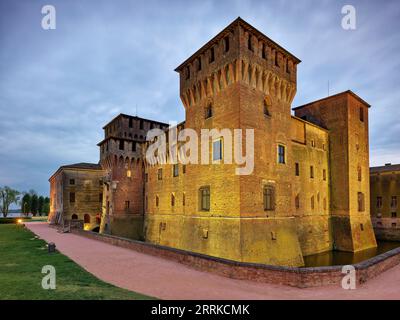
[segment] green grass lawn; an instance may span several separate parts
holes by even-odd
[[[152,299],[143,295],[113,286],[102,281],[86,271],[67,257],[58,252],[50,254],[47,251],[46,242],[40,239],[35,238],[34,234],[22,226],[13,224],[0,225],[0,299],[38,299],[42,300],[57,299]],[[56,290],[46,290],[41,287],[42,278],[46,275],[41,273],[43,265],[51,265],[55,267],[56,271]]]

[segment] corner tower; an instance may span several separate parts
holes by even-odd
[[[334,243],[334,248],[338,250],[355,252],[377,246],[371,222],[370,213],[369,149],[368,110],[371,105],[349,90],[299,107],[294,108],[296,116],[317,124],[329,130],[330,150],[330,170],[331,186],[330,190],[331,196],[331,218]]]
[[[180,76],[180,95],[186,111],[186,128],[191,128],[200,133],[201,129],[254,129],[254,169],[251,175],[235,175],[236,165],[203,166],[189,165],[186,172],[196,177],[192,183],[186,185],[187,193],[193,195],[191,215],[198,215],[209,221],[210,237],[215,231],[215,242],[209,245],[211,249],[206,251],[203,246],[193,250],[241,261],[296,266],[303,265],[303,260],[292,209],[292,193],[291,174],[294,169],[291,148],[291,116],[290,112],[291,104],[296,92],[297,64],[301,61],[239,17],[176,69]],[[212,200],[210,212],[199,212],[197,192],[198,184],[209,186]],[[230,236],[229,244],[226,243],[227,231]],[[245,136],[241,142],[245,146]]]

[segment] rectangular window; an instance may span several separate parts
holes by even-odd
[[[213,46],[210,50],[210,54],[209,63],[215,62],[214,61],[215,59],[215,55],[214,48]]]
[[[296,209],[299,209],[300,207],[300,199],[298,194],[295,198],[295,205]]]
[[[377,208],[382,208],[382,197],[380,196],[378,196],[376,200],[377,200],[376,205]]]
[[[295,163],[295,175],[298,176],[299,176],[300,171],[299,167],[299,163]]]
[[[184,175],[186,172],[186,165],[182,165],[182,171]]]
[[[162,180],[162,168],[159,168],[158,171],[158,180]]]
[[[264,210],[266,211],[270,211],[275,209],[275,191],[273,186],[264,186],[263,191],[263,200]]]
[[[263,42],[262,45],[262,52],[261,50],[262,57],[263,59],[267,59],[266,50],[265,44]]]
[[[156,195],[156,207],[160,206],[159,205],[159,197],[160,196]]]
[[[223,154],[223,150],[222,139],[219,139],[213,142],[213,161],[215,161],[222,160]]]
[[[365,211],[365,207],[364,194],[362,192],[358,192],[358,211],[361,212]]]
[[[120,140],[119,143],[119,150],[124,150],[124,140]]]
[[[99,193],[99,202],[102,203],[103,199],[103,194],[101,193]]]
[[[179,168],[178,164],[174,164],[173,167],[173,177],[177,177],[179,174]]]
[[[129,128],[132,128],[133,126],[133,122],[132,118],[129,118]]]
[[[182,200],[182,205],[185,206],[185,193],[183,193]]]
[[[229,43],[230,45],[229,40],[229,36],[228,36],[224,38],[225,52],[228,52],[229,50]]]
[[[143,130],[144,128],[144,121],[142,120],[140,120],[140,122],[139,126],[140,130]]]
[[[74,192],[70,192],[70,196],[69,197],[70,203],[75,203],[75,193]]]
[[[69,185],[75,185],[75,179],[70,179],[69,183],[71,184]]]
[[[132,151],[135,152],[136,152],[136,143],[134,140],[132,143]]]
[[[173,194],[171,194],[171,206],[175,206],[175,195]]]
[[[314,209],[315,205],[315,200],[313,199],[315,199],[313,195],[311,198],[311,209]]]
[[[278,163],[283,164],[285,164],[285,146],[281,145],[278,145]]]
[[[312,166],[310,166],[310,178],[314,178],[314,167]]]
[[[201,71],[202,67],[202,63],[201,58],[200,56],[197,60],[197,71]]]
[[[278,67],[279,67],[278,53],[279,52],[275,51],[275,66]]]
[[[392,212],[391,215],[392,218],[396,218],[397,216],[397,212]]]
[[[397,208],[397,196],[392,196],[391,199],[391,208]]]
[[[359,113],[360,121],[363,122],[364,122],[364,111],[363,107],[360,107],[359,109]]]
[[[125,201],[125,209],[129,209],[130,205],[130,201]]]
[[[200,206],[200,210],[203,211],[209,211],[210,209],[210,187],[206,186],[207,187],[201,187],[199,190]]]
[[[323,169],[323,180],[326,181],[326,169]]]
[[[148,173],[145,173],[145,182],[148,182]]]

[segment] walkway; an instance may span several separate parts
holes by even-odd
[[[301,289],[291,287],[226,278],[221,276],[195,270],[175,262],[152,256],[69,233],[61,234],[53,228],[48,227],[47,223],[26,223],[26,226],[40,237],[48,242],[55,242],[57,249],[80,265],[88,271],[104,281],[133,291],[163,299],[311,299],[400,299],[400,264],[354,290],[344,290],[340,287],[325,287]]]

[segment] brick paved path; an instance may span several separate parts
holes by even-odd
[[[366,283],[355,290],[344,290],[339,286],[301,289],[284,286],[232,279],[208,273],[195,270],[175,262],[152,256],[72,234],[60,234],[53,228],[48,227],[47,223],[26,223],[27,227],[43,239],[56,244],[57,249],[87,270],[102,280],[133,291],[163,299],[347,299],[400,299],[400,265],[393,268]]]

